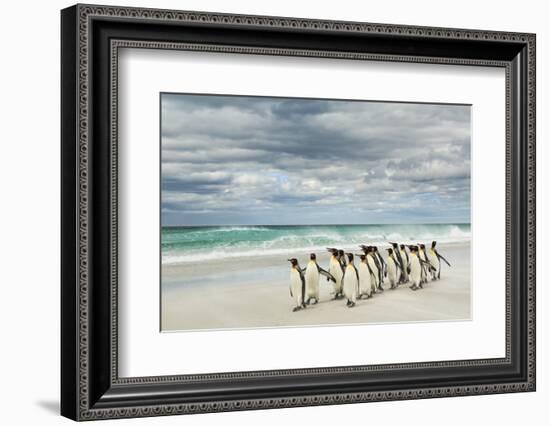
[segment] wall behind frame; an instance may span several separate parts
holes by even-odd
[[[0,180],[2,199],[0,211],[0,280],[2,292],[0,299],[0,319],[3,349],[0,355],[0,372],[3,378],[0,393],[5,403],[1,412],[6,424],[68,424],[69,420],[58,416],[59,392],[59,121],[59,10],[72,4],[68,1],[53,0],[48,2],[31,1],[5,3],[2,13],[5,18],[1,27],[3,61],[0,70],[0,102],[3,119],[0,128]],[[546,76],[550,74],[550,29],[547,25],[544,2],[528,0],[519,3],[506,0],[481,2],[468,0],[446,4],[433,0],[370,2],[343,0],[336,2],[277,0],[258,2],[250,0],[159,0],[102,0],[104,4],[227,12],[452,27],[535,32],[537,37],[538,180],[538,247],[539,271],[550,254],[550,249],[543,244],[550,236],[550,226],[542,219],[550,216],[550,194],[542,190],[550,181],[550,171],[544,165],[550,158],[550,147],[541,141],[548,140],[550,127],[541,118],[550,115],[550,95]],[[235,424],[246,426],[261,423],[266,426],[284,423],[296,424],[314,420],[319,424],[364,421],[374,424],[440,425],[443,421],[446,426],[475,424],[481,416],[501,425],[516,425],[528,421],[541,425],[547,416],[546,404],[550,397],[550,368],[547,361],[550,337],[550,292],[544,285],[545,276],[540,274],[537,292],[538,380],[537,393],[456,398],[219,414],[181,417],[109,421],[101,424],[179,424],[196,425]]]

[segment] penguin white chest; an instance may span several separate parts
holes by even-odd
[[[306,291],[308,297],[314,297],[318,299],[319,289],[319,284],[320,276],[317,266],[316,262],[310,262],[307,267],[305,273]]]
[[[361,294],[366,294],[370,295],[371,291],[371,283],[370,274],[367,266],[365,262],[361,262],[358,268],[359,278],[360,295]]]
[[[302,281],[299,272],[295,269],[291,269],[290,276],[290,288],[293,299],[299,306],[302,302]]]
[[[396,279],[397,271],[397,265],[395,260],[391,257],[389,257],[388,260],[387,264],[388,266],[388,273],[390,280],[394,280]]]
[[[437,269],[438,269],[439,265],[439,260],[437,256],[433,250],[429,250],[428,253],[428,259],[431,264]]]
[[[330,261],[329,270],[330,274],[334,276],[337,281],[340,281],[342,277],[343,273],[340,265],[338,261],[333,257],[332,257]]]
[[[343,290],[345,295],[348,300],[355,302],[357,296],[358,288],[358,284],[357,275],[355,270],[352,266],[348,266],[345,273],[343,281]]]
[[[333,256],[330,261],[329,268],[329,272],[335,279],[337,281],[333,283],[333,289],[335,293],[340,293],[342,289],[342,281],[343,274],[339,261]]]
[[[410,269],[411,271],[409,276],[412,281],[417,284],[420,282],[421,272],[421,266],[419,258],[414,255],[410,257]]]

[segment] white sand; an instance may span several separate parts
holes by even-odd
[[[467,320],[471,318],[470,287],[471,276],[469,243],[438,244],[438,250],[451,262],[452,268],[443,265],[441,280],[428,283],[423,290],[413,291],[403,284],[396,290],[389,290],[389,283],[385,284],[386,291],[366,300],[359,300],[354,308],[347,308],[344,300],[333,301],[330,293],[332,289],[331,283],[322,278],[320,283],[321,291],[319,303],[297,312],[292,312],[293,305],[289,293],[289,263],[284,256],[234,259],[204,262],[197,264],[163,265],[162,270],[161,315],[163,331],[210,329],[225,329],[340,324],[449,320]],[[321,267],[328,267],[329,253],[316,253]],[[301,266],[305,266],[308,258],[307,252],[298,256]]]

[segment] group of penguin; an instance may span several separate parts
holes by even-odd
[[[383,291],[384,278],[388,278],[392,290],[401,284],[410,283],[409,289],[417,291],[429,280],[439,280],[441,276],[441,260],[451,267],[449,262],[436,250],[436,241],[432,241],[429,251],[424,244],[410,245],[390,243],[392,247],[387,249],[388,254],[386,262],[376,246],[359,245],[363,253],[355,255],[361,259],[358,266],[354,265],[354,254],[345,252],[335,248],[326,248],[331,255],[328,271],[320,267],[317,262],[315,253],[311,253],[309,262],[305,268],[301,268],[296,258],[287,259],[291,263],[290,278],[290,295],[294,302],[293,312],[303,309],[308,305],[315,304],[319,301],[319,283],[321,275],[325,276],[328,281],[332,281],[334,296],[333,300],[346,299],[348,307],[353,307],[358,299],[373,297],[375,293]]]

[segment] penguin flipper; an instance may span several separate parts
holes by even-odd
[[[327,271],[318,266],[318,270],[320,274],[328,278],[326,279],[329,280],[330,280],[334,282],[335,284],[336,280],[335,277]]]
[[[437,259],[441,259],[450,267],[451,267],[450,263],[441,255],[436,251],[435,250],[436,256],[439,258]]]
[[[339,263],[343,273],[345,273],[346,265],[340,262]]]
[[[427,261],[420,259],[422,265],[426,267],[429,270],[433,271],[437,271],[437,269],[428,261]]]

